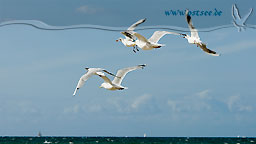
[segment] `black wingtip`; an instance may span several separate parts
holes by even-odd
[[[142,69],[147,65],[145,64],[141,64],[143,65],[138,65],[142,67]]]
[[[186,12],[186,15],[187,23],[190,23],[191,19],[191,17],[188,13],[188,9]]]

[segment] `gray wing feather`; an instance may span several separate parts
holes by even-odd
[[[135,28],[139,25],[145,22],[146,20],[146,18],[142,19],[138,21],[132,25],[126,30],[130,31],[134,31]]]
[[[149,41],[145,38],[145,37],[138,33],[134,32],[133,35],[137,37],[140,41],[147,42]]]
[[[147,40],[154,43],[157,43],[164,35],[168,34],[181,35],[179,33],[164,31],[155,31],[152,36]]]
[[[100,72],[96,72],[96,74],[100,77],[107,83],[108,83],[112,84],[111,80],[107,77],[103,74],[105,73]]]
[[[112,83],[117,85],[121,85],[121,83],[123,79],[126,75],[128,72],[138,69],[142,69],[147,65],[136,65],[138,66],[130,67],[118,70],[117,75],[116,73],[117,77],[115,77],[113,81],[112,82]]]

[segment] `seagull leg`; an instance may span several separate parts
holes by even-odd
[[[135,46],[137,51],[139,51],[137,44],[136,46]]]
[[[135,48],[135,46],[133,46],[133,52],[136,53]]]

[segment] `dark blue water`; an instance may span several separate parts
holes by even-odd
[[[0,144],[42,144],[46,143],[57,144],[252,144],[256,143],[256,138],[252,138],[222,137],[0,137]]]

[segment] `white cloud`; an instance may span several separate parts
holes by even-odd
[[[102,106],[98,104],[94,104],[94,105],[89,106],[91,107],[83,107],[83,110],[89,112],[101,112],[102,110]]]
[[[210,90],[209,89],[205,89],[207,90],[204,90],[200,92],[196,93],[197,96],[202,99],[211,99],[211,97],[209,95]]]
[[[210,104],[204,101],[196,99],[192,101],[191,100],[187,100],[183,99],[185,100],[168,100],[167,103],[169,107],[170,107],[172,112],[198,112],[206,110],[210,110],[211,108]]]
[[[72,113],[78,113],[80,109],[80,105],[79,104],[75,104],[75,105],[65,108],[64,111],[65,114]]]
[[[93,7],[86,5],[84,5],[80,7],[75,10],[81,13],[88,14],[93,14],[101,10],[102,9],[97,8],[93,8]]]
[[[222,54],[225,54],[237,52],[247,49],[251,48],[255,48],[256,47],[256,43],[253,39],[253,41],[240,41],[229,44],[222,46],[218,47],[218,51],[221,51]]]
[[[173,100],[168,100],[167,103],[170,107],[173,112],[179,112],[179,109],[177,107],[178,102]]]
[[[240,106],[238,110],[241,112],[245,111],[249,112],[253,110],[252,106],[248,106],[250,105],[246,106]]]
[[[134,100],[135,101],[131,104],[131,108],[136,109],[138,109],[140,105],[141,105],[148,101],[151,97],[151,95],[145,94],[141,96],[140,96]]]
[[[86,113],[84,112],[91,113],[98,112],[102,112],[103,108],[100,104],[88,104],[84,105],[78,104],[74,104],[74,105],[64,108],[63,113],[66,114],[71,114]]]
[[[173,100],[169,99],[167,102],[167,104],[170,108],[172,112],[192,111],[196,111],[197,112],[205,110],[209,110],[211,109],[211,105],[208,100],[212,99],[211,98],[209,95],[209,91],[211,91],[207,89],[196,93],[189,96],[179,98],[178,100]]]
[[[234,106],[237,102],[237,100],[238,102],[240,98],[239,95],[236,95],[229,97],[226,103],[227,103],[228,108],[231,112]]]
[[[234,111],[243,112],[249,112],[253,110],[253,107],[249,105],[242,104],[241,102],[240,95],[233,95],[235,96],[230,96],[226,102],[226,103],[228,107],[229,111],[234,112]]]

